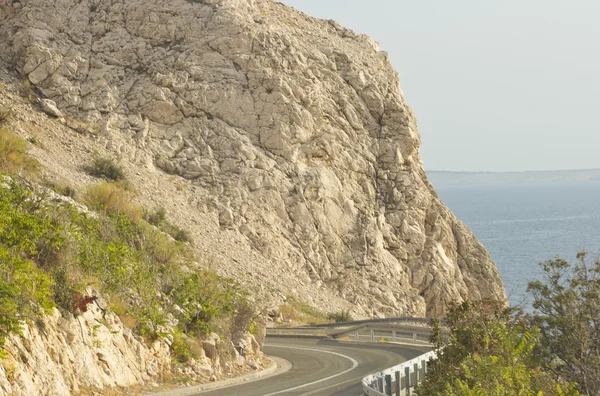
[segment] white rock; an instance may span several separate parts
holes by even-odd
[[[39,102],[42,110],[49,115],[53,116],[58,118],[63,117],[63,113],[59,110],[56,104],[53,100],[47,99],[40,99]]]

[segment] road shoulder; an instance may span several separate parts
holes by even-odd
[[[198,393],[217,389],[221,389],[247,382],[251,382],[285,373],[292,368],[292,364],[287,360],[274,356],[268,356],[272,363],[269,367],[263,370],[246,374],[242,376],[189,387],[174,389],[162,392],[145,394],[144,396],[185,396],[194,395]]]

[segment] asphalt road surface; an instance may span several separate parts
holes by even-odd
[[[363,395],[360,383],[363,377],[369,374],[395,365],[418,356],[430,349],[381,343],[377,344],[340,343],[336,341],[313,339],[280,338],[268,336],[263,351],[268,355],[274,355],[285,359],[292,363],[292,369],[282,374],[256,381],[211,391],[201,392],[196,395],[217,396],[268,396],[317,395],[356,396]]]

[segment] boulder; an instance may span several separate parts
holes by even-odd
[[[55,102],[49,99],[40,99],[39,102],[41,109],[47,114],[51,116],[59,118],[63,117],[63,113],[59,110]]]

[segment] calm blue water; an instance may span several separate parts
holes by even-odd
[[[538,263],[552,258],[558,254],[570,262],[574,262],[576,253],[580,250],[586,250],[590,259],[596,260],[600,252],[600,183],[589,183],[522,185],[495,185],[448,187],[436,188],[441,199],[474,233],[489,251],[503,278],[511,304],[521,304],[527,296],[526,289],[528,281],[542,278]]]

